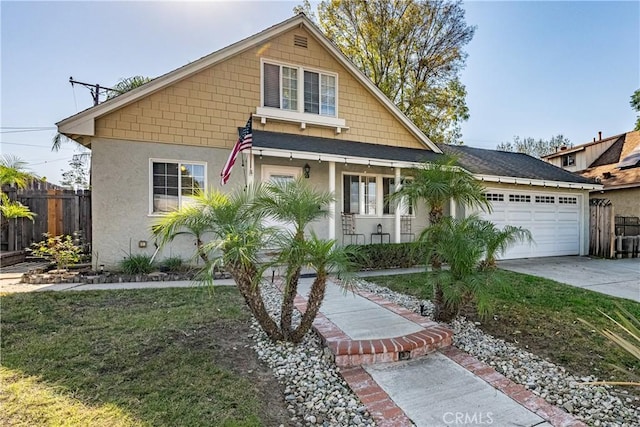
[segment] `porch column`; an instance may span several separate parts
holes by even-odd
[[[456,202],[452,199],[450,199],[450,216],[455,219],[457,218],[456,215],[457,206]]]
[[[255,172],[254,169],[255,166],[254,161],[254,156],[252,150],[248,153],[247,160],[247,178],[246,183],[247,181],[247,186],[249,186],[253,185],[254,181]]]
[[[328,239],[335,239],[336,237],[335,223],[336,205],[336,201],[334,200],[329,203],[329,230]],[[335,163],[334,161],[329,161],[329,190],[335,197],[336,191],[335,193],[336,188]]]
[[[402,199],[397,202],[395,209],[394,235],[394,243],[401,243],[401,217],[403,205],[403,201]],[[401,189],[401,168],[397,167],[395,169],[395,179],[394,177],[395,193]]]

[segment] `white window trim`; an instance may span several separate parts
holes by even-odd
[[[302,173],[302,168],[298,167],[285,166],[273,165],[261,165],[261,182],[268,182],[268,178],[270,173],[280,174],[285,174],[283,175],[292,174],[295,178],[299,178]]]
[[[148,192],[149,197],[148,210],[148,216],[155,217],[164,217],[167,213],[153,211],[153,163],[177,163],[180,170],[180,164],[185,164],[200,165],[204,166],[204,191],[207,191],[208,183],[208,179],[207,162],[186,160],[167,159],[157,158],[150,158],[148,166],[148,177],[149,181]],[[182,205],[182,196],[179,190],[178,199],[180,208]]]
[[[340,133],[342,129],[349,129],[346,125],[346,120],[339,118],[339,77],[337,73],[327,71],[305,66],[296,65],[275,60],[261,58],[260,63],[260,105],[256,107],[256,116],[262,119],[261,123],[265,124],[268,119],[272,120],[299,123],[301,129],[305,129],[307,125],[336,128],[336,133]],[[298,81],[298,111],[285,110],[281,108],[269,107],[264,107],[264,63],[297,69]],[[307,71],[332,76],[335,78],[335,108],[336,116],[329,116],[304,112],[304,71]],[[282,102],[282,82],[280,77],[280,99]]]
[[[376,214],[367,214],[362,212],[364,206],[361,202],[365,199],[363,194],[359,194],[359,212],[353,214],[357,216],[365,218],[391,218],[395,217],[395,212],[391,213],[384,213],[384,196],[383,179],[386,178],[395,179],[395,175],[370,173],[342,172],[341,188],[344,194],[344,184],[345,176],[372,177],[375,177],[376,181]],[[409,214],[408,211],[408,203],[405,203],[405,212],[401,212],[401,216],[407,216],[415,218],[416,210],[414,206],[413,213]],[[342,193],[341,202],[342,212],[346,211],[345,210],[344,195]]]

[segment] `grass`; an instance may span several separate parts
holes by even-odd
[[[601,379],[612,380],[626,380],[625,374],[617,371],[610,364],[620,365],[635,375],[640,374],[640,365],[638,361],[604,338],[590,327],[579,322],[578,318],[585,319],[597,328],[610,327],[610,322],[597,311],[613,314],[616,309],[615,302],[619,303],[633,315],[640,319],[640,303],[610,296],[558,283],[554,281],[497,269],[489,279],[489,291],[493,306],[492,315],[483,320],[472,314],[471,320],[481,322],[480,328],[486,332],[550,360],[579,375],[594,375]],[[411,275],[372,277],[368,280],[399,292],[425,299],[432,299],[433,273],[416,273]]]
[[[213,426],[256,426],[286,423],[286,414],[279,388],[269,371],[258,362],[250,344],[249,314],[240,295],[234,288],[218,288],[212,293],[203,288],[133,291],[53,292],[6,295],[2,296],[2,357],[0,403],[0,425],[31,426],[43,425],[142,426],[208,425]]]

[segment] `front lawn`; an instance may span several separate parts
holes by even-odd
[[[597,311],[601,310],[611,315],[615,310],[615,302],[619,303],[636,317],[640,319],[640,303],[613,297],[540,278],[503,270],[496,270],[490,280],[490,292],[494,307],[492,314],[485,319],[480,319],[473,315],[469,319],[482,323],[479,327],[488,333],[552,361],[579,375],[594,375],[601,379],[630,380],[610,366],[611,363],[622,366],[640,376],[640,363],[587,326],[578,321],[579,316],[598,327],[612,327],[611,323]],[[406,275],[371,277],[366,279],[395,291],[426,299],[432,299],[433,273],[418,273]]]
[[[280,388],[268,369],[259,363],[251,346],[249,322],[250,316],[236,288],[217,288],[212,292],[204,288],[130,291],[54,292],[2,295],[2,356],[0,402],[0,425],[32,426],[41,425],[142,426],[206,425],[211,426],[253,426],[286,424],[288,419]]]

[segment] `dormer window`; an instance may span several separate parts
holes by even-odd
[[[575,154],[569,154],[562,156],[562,166],[565,167],[570,166],[574,166],[575,164]]]
[[[308,125],[336,127],[337,134],[346,127],[344,119],[338,118],[338,76],[334,73],[294,65],[262,60],[261,104],[256,110],[256,116],[262,117],[262,124],[271,119],[285,121],[299,122],[302,130]]]
[[[332,117],[336,117],[336,76],[328,73],[307,70],[301,67],[294,67],[263,62],[263,106],[292,111],[323,115]]]

